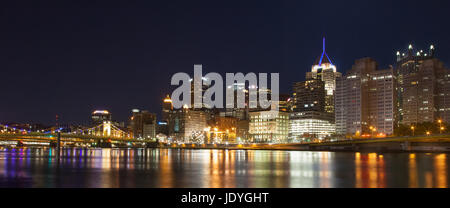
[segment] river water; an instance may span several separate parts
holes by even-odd
[[[449,186],[449,167],[450,155],[438,153],[373,153],[292,151],[250,150],[171,149],[89,149],[75,148],[63,149],[59,158],[55,154],[55,149],[45,148],[22,148],[18,149],[0,148],[0,187],[157,187],[187,187],[200,188],[243,187],[256,188],[309,187],[317,188],[340,187],[440,187],[444,188]]]

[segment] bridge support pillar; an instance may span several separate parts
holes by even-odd
[[[57,153],[56,153],[58,158],[60,157],[61,147],[61,134],[59,131],[57,134]]]

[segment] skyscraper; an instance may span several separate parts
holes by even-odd
[[[397,58],[396,71],[398,78],[398,112],[400,124],[409,125],[426,122],[435,122],[439,117],[448,122],[450,118],[448,114],[450,110],[449,105],[450,96],[448,88],[448,81],[449,70],[446,70],[442,62],[434,57],[435,47],[431,45],[427,54],[422,50],[415,50],[410,44],[406,53],[397,52]]]
[[[325,113],[325,98],[326,92],[324,86],[324,81],[320,80],[309,80],[293,83],[293,90],[295,93],[295,104],[296,108],[293,110],[296,112],[312,111],[321,112]]]
[[[166,98],[164,98],[162,106],[162,121],[164,122],[168,122],[170,113],[173,109],[172,101],[169,95],[167,95]]]
[[[134,138],[140,138],[151,139],[156,137],[156,114],[151,113],[147,111],[142,111],[138,109],[133,109],[132,112],[132,116],[130,119],[130,124],[129,128]]]
[[[323,38],[323,50],[321,55],[317,58],[312,67],[310,72],[306,72],[306,80],[314,79],[317,80],[322,80],[324,83],[324,87],[326,92],[325,97],[325,112],[329,113],[334,114],[334,93],[336,86],[336,78],[343,76],[339,71],[338,73],[335,65],[334,65],[326,52],[325,43],[325,38]]]
[[[294,83],[293,88],[293,111],[290,115],[290,129],[289,138],[295,141],[306,139],[306,137],[315,138],[323,138],[335,133],[334,116],[334,95],[336,87],[336,78],[341,77],[341,73],[336,71],[336,66],[334,65],[326,52],[325,45],[325,38],[323,38],[322,54],[317,58],[312,67],[310,72],[306,72],[306,81],[298,82]]]
[[[338,78],[336,88],[336,95],[335,99],[336,107],[335,117],[337,134],[354,134],[359,135],[376,133],[386,135],[393,134],[394,130],[395,118],[396,95],[395,90],[396,83],[393,69],[378,70],[378,65],[376,61],[371,58],[363,58],[355,61],[355,63],[344,77]]]
[[[295,98],[295,104],[296,108],[289,115],[290,128],[289,131],[289,138],[294,141],[298,141],[309,138],[323,138],[335,133],[335,126],[333,122],[334,118],[331,113],[325,111],[326,104],[325,97],[326,97],[326,93],[324,81],[317,79],[311,79],[304,81],[294,83],[293,87]]]

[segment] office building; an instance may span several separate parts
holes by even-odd
[[[325,114],[321,112],[311,111],[304,112],[294,112],[290,113],[289,122],[289,138],[291,142],[311,141],[311,139],[322,139],[335,133],[335,124],[329,121],[329,117]]]
[[[173,109],[173,106],[172,101],[169,95],[168,95],[163,99],[162,110],[162,121],[164,122],[168,122],[170,113]]]
[[[142,111],[138,109],[133,109],[132,111],[132,115],[130,119],[129,129],[132,134],[134,138],[141,139],[152,139],[156,137],[156,114],[151,113],[147,111]]]
[[[248,103],[249,103],[248,91],[249,90],[245,89],[245,84],[243,83],[234,83],[234,84],[230,86],[226,86],[229,88],[233,88],[233,94],[227,95],[228,96],[234,96],[233,101],[234,101],[233,106],[225,106],[226,108],[224,112],[221,112],[221,116],[232,117],[236,118],[240,120],[247,120],[248,118],[249,107]],[[244,106],[243,108],[239,108],[237,104],[237,99],[238,93],[242,93],[244,96]],[[225,101],[226,103],[226,100],[232,100],[230,99],[232,98],[228,97]]]
[[[448,100],[450,100],[449,87],[448,89],[449,70],[445,69],[444,65],[441,61],[434,57],[435,47],[431,45],[428,52],[421,50],[415,50],[411,44],[405,53],[397,52],[397,58],[396,71],[398,79],[398,115],[400,124],[409,125],[413,125],[426,122],[434,122],[438,119],[442,119],[446,122],[450,121],[449,113],[450,107]]]
[[[335,133],[334,115],[326,111],[326,97],[325,82],[319,79],[311,79],[304,81],[294,83],[293,87],[295,99],[294,100],[296,106],[290,114],[289,135],[290,141],[296,142],[313,139],[322,139]]]
[[[336,133],[343,135],[370,135],[377,134],[388,135],[393,134],[395,122],[396,102],[396,80],[393,68],[382,70],[378,70],[378,65],[376,61],[371,58],[363,58],[355,61],[355,63],[344,77],[338,78],[336,87],[335,100],[336,105],[335,108]]]
[[[285,143],[288,141],[289,125],[289,113],[280,111],[258,111],[249,113],[250,120],[249,125],[249,133],[250,141],[258,143]]]
[[[325,112],[325,94],[326,94],[324,86],[324,82],[320,80],[305,80],[307,81],[297,82],[293,84],[293,90],[295,93],[295,107],[294,111],[297,112],[313,111],[320,112]]]
[[[168,125],[169,127],[169,137],[173,139],[174,141],[190,143],[205,143],[205,130],[208,126],[207,122],[208,120],[208,113],[204,111],[186,108],[175,110],[171,113]]]

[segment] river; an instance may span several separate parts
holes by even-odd
[[[227,187],[270,188],[309,187],[313,188],[354,187],[440,187],[445,188],[449,186],[449,168],[450,155],[439,153],[383,153],[292,151],[264,150],[226,150],[204,149],[102,149],[68,148],[62,150],[60,158],[56,157],[56,149],[46,148],[0,148],[0,187],[138,187],[161,188],[180,187],[199,188],[218,188]]]

